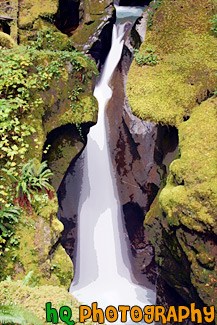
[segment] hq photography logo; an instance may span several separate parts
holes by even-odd
[[[118,309],[111,305],[106,308],[105,311],[97,306],[97,302],[93,302],[91,306],[83,305],[79,306],[79,322],[84,323],[88,319],[92,317],[92,321],[102,325],[106,321],[113,323],[118,320],[122,323],[126,323],[130,316],[131,321],[137,323],[143,321],[147,324],[150,324],[154,322],[161,322],[161,324],[166,324],[172,321],[182,324],[184,320],[189,319],[194,323],[198,324],[211,323],[215,320],[215,310],[214,306],[208,307],[204,307],[201,309],[197,309],[195,303],[191,303],[190,307],[182,306],[174,307],[176,306],[170,306],[167,312],[163,306],[157,306],[153,305],[142,308],[138,306],[119,305]],[[60,320],[66,324],[71,325],[75,324],[73,317],[71,308],[67,306],[63,306],[58,310],[52,307],[51,301],[45,304],[46,310],[46,321],[54,324],[58,324]]]

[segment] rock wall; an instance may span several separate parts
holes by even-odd
[[[4,129],[8,130],[4,136],[9,137],[5,142],[1,136],[0,181],[0,186],[6,190],[0,192],[0,208],[4,209],[17,204],[17,186],[22,177],[22,166],[34,160],[33,173],[37,178],[38,167],[42,158],[47,159],[51,169],[55,172],[58,167],[58,174],[54,175],[52,183],[57,189],[73,157],[81,150],[85,143],[85,138],[91,124],[95,123],[97,118],[97,104],[92,92],[94,81],[94,75],[98,73],[94,62],[80,53],[64,51],[37,49],[33,44],[31,48],[17,46],[12,49],[2,49],[1,66],[1,106],[4,113]],[[18,222],[10,237],[5,239],[0,234],[0,279],[5,279],[9,274],[14,279],[23,279],[28,272],[33,271],[31,282],[38,285],[47,284],[64,286],[68,288],[73,277],[73,264],[60,243],[63,226],[56,217],[58,206],[56,196],[51,186],[48,195],[42,185],[41,190],[34,190],[26,175],[26,188],[24,184],[18,193],[23,199]],[[67,158],[62,165],[62,157],[66,144],[68,153]],[[67,139],[67,127],[74,131]],[[57,140],[61,128],[65,130],[61,137]],[[46,143],[47,135],[51,135],[52,140]],[[45,176],[40,175],[43,179],[42,183],[47,181]],[[12,105],[14,109],[8,110]],[[11,125],[16,125],[12,129]]]
[[[177,132],[175,128],[169,128],[161,126],[157,126],[153,123],[143,121],[134,116],[131,112],[125,92],[125,86],[126,76],[124,71],[128,69],[131,55],[126,47],[121,61],[113,76],[111,83],[114,92],[113,98],[109,103],[107,109],[109,142],[113,167],[115,172],[120,202],[123,210],[126,227],[131,244],[133,259],[133,266],[134,274],[140,282],[145,281],[145,277],[141,275],[144,273],[153,284],[156,280],[156,269],[154,259],[154,248],[150,242],[148,233],[143,226],[143,220],[160,187],[164,184],[167,173],[167,165],[173,158],[176,153],[177,141]]]
[[[216,189],[213,183],[216,178],[215,158],[213,149],[216,145],[216,121],[214,117],[216,113],[216,100],[214,93],[216,86],[216,52],[217,40],[212,33],[210,20],[217,9],[214,1],[198,1],[196,5],[193,1],[179,1],[179,4],[172,1],[163,1],[151,19],[145,41],[140,49],[140,55],[145,57],[146,49],[153,49],[157,57],[157,64],[152,66],[147,64],[140,67],[135,61],[131,66],[128,78],[127,92],[130,105],[134,114],[142,119],[177,127],[179,136],[179,154],[169,168],[169,173],[166,186],[152,205],[145,219],[144,225],[155,248],[156,259],[160,273],[167,283],[171,287],[188,303],[194,301],[200,306],[207,306],[216,305],[216,225]]]

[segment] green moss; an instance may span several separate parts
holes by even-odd
[[[21,281],[13,281],[9,282],[5,281],[0,283],[0,293],[1,291],[0,300],[0,304],[10,303],[19,305],[31,312],[42,320],[43,324],[51,324],[46,322],[46,318],[45,305],[47,302],[51,302],[53,307],[58,309],[62,306],[69,306],[72,311],[72,318],[75,322],[75,324],[79,324],[79,307],[80,305],[76,299],[63,288],[56,286],[52,286],[50,285],[46,286],[34,287],[34,288],[27,286],[23,285]],[[88,321],[84,324],[94,324],[91,320]]]
[[[16,235],[19,239],[19,246],[9,245],[7,251],[4,256],[4,263],[1,264],[0,271],[2,277],[6,278],[7,275],[11,275],[15,279],[23,279],[28,272],[33,271],[31,282],[32,283],[40,285],[47,284],[63,286],[68,289],[73,277],[73,266],[70,258],[60,244],[56,247],[56,244],[60,238],[63,227],[62,223],[57,219],[56,215],[58,207],[57,199],[49,200],[43,193],[36,195],[36,201],[33,206],[35,212],[30,215],[23,213],[21,219],[16,228]],[[54,271],[51,266],[55,264],[57,268]]]
[[[56,250],[52,259],[52,263],[51,270],[52,272],[51,279],[53,278],[55,284],[59,282],[62,285],[67,288],[69,288],[71,281],[73,277],[73,269],[70,267],[72,263],[70,258],[65,252],[64,248],[59,244]]]
[[[130,105],[134,114],[143,119],[148,119],[153,121],[177,126],[183,121],[183,117],[189,116],[196,103],[201,101],[206,97],[208,92],[211,93],[215,90],[217,82],[216,72],[217,66],[217,39],[210,34],[210,24],[209,19],[213,14],[213,5],[212,1],[206,1],[206,6],[202,0],[196,3],[192,0],[187,2],[181,0],[178,4],[171,0],[169,1],[164,1],[154,16],[154,23],[152,31],[147,31],[146,38],[140,49],[141,52],[148,48],[153,48],[160,59],[156,66],[145,66],[139,67],[134,61],[130,69],[127,84],[127,92]],[[135,85],[135,77],[137,81]]]
[[[198,105],[193,110],[189,120],[180,124],[179,129],[180,147],[181,157],[172,162],[169,169],[170,173],[168,178],[166,187],[162,190],[159,196],[159,202],[155,201],[146,217],[144,225],[148,229],[153,244],[156,250],[156,260],[162,269],[163,275],[167,282],[176,288],[178,282],[180,284],[180,276],[174,278],[178,266],[174,263],[177,258],[177,252],[180,251],[180,247],[190,263],[190,270],[184,269],[183,273],[186,277],[190,276],[191,281],[189,288],[195,287],[200,298],[208,305],[216,305],[215,293],[217,273],[216,256],[213,239],[217,232],[216,223],[217,216],[216,212],[217,200],[217,158],[216,154],[217,138],[217,124],[216,120],[217,104],[217,98],[213,97]],[[171,248],[166,233],[175,234],[174,241],[174,247]],[[180,294],[189,302],[189,298],[185,296],[184,291],[180,290]],[[171,254],[169,261],[167,257],[168,249]],[[180,263],[186,263],[184,259],[180,259]],[[167,271],[169,263],[172,265]],[[166,267],[167,272],[163,272]]]
[[[216,158],[217,132],[216,114],[217,108],[217,99],[213,98],[206,101],[193,109],[191,117],[188,121],[181,123],[179,130],[179,134],[181,154],[181,158],[174,161],[170,166],[170,177],[165,188],[162,192],[160,198],[160,202],[163,209],[167,216],[170,225],[178,225],[180,222],[188,228],[203,232],[213,230],[217,235],[215,208],[217,204],[217,189],[216,185],[217,177],[217,156]]]
[[[58,0],[42,0],[35,2],[31,0],[25,0],[20,3],[19,14],[19,26],[22,28],[31,27],[34,21],[40,16],[52,16],[57,12],[58,8]]]
[[[57,51],[40,51],[23,47],[17,47],[12,50],[2,50],[1,65],[1,81],[0,86],[2,115],[4,119],[2,121],[4,127],[1,132],[8,130],[6,138],[2,140],[0,166],[10,169],[12,174],[18,178],[20,173],[20,163],[24,163],[33,158],[41,160],[43,148],[47,133],[60,126],[71,123],[96,122],[97,105],[92,93],[92,78],[94,71],[96,74],[96,66],[90,59],[77,52]],[[0,275],[2,280],[8,275],[12,275],[16,279],[21,279],[30,271],[34,271],[33,281],[38,284],[56,284],[68,287],[73,276],[73,268],[72,263],[60,245],[56,246],[64,226],[57,219],[56,215],[58,206],[56,198],[50,201],[47,195],[39,192],[34,198],[32,205],[33,212],[24,211],[16,231],[16,236],[20,237],[20,244],[14,248],[8,241],[1,252]],[[13,203],[16,185],[11,180],[5,181],[5,172],[1,172],[0,184],[6,189],[0,194],[1,204],[8,204]],[[71,93],[78,89],[82,90],[73,99],[69,98]],[[57,273],[51,269],[54,263],[58,264]],[[11,128],[12,122],[16,123],[16,128]],[[75,111],[70,105],[78,105]],[[61,181],[57,175],[57,182]],[[69,158],[66,163],[69,164]]]
[[[78,155],[79,151],[80,153],[84,146],[84,141],[81,137],[77,128],[75,127],[70,127],[69,129],[67,128],[58,135],[58,138],[55,138],[50,147],[48,151],[45,150],[45,158],[48,162],[50,167],[54,174],[51,179],[51,183],[54,188],[57,191],[69,166],[70,163],[74,157]]]
[[[147,216],[144,224],[150,234],[151,239],[156,251],[156,260],[160,267],[160,271],[165,280],[188,302],[201,300],[207,305],[217,305],[215,290],[217,274],[216,256],[214,240],[217,233],[216,221],[217,191],[217,158],[216,154],[217,140],[217,125],[216,121],[217,101],[216,96],[206,99],[215,92],[217,81],[216,77],[217,61],[217,40],[210,31],[211,24],[210,19],[217,10],[217,2],[210,0],[194,2],[193,0],[177,2],[171,0],[163,2],[154,15],[152,30],[147,32],[147,37],[140,50],[147,48],[154,48],[160,60],[155,67],[146,66],[140,67],[134,62],[131,67],[128,79],[127,90],[130,104],[134,113],[141,118],[164,124],[175,125],[179,132],[179,145],[180,155],[171,163],[166,185],[152,206]]]

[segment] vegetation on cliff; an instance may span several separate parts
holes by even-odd
[[[36,166],[42,158],[42,153],[47,133],[60,126],[71,123],[78,125],[85,122],[95,121],[97,110],[96,101],[92,94],[92,74],[98,74],[94,64],[90,59],[75,51],[60,51],[40,50],[30,47],[18,46],[12,49],[2,49],[0,79],[1,129],[0,152],[0,164],[1,168],[0,181],[0,200],[2,209],[14,207],[16,195],[16,188],[19,184],[26,189],[22,188],[24,199],[30,201],[33,209],[20,212],[22,221],[32,213],[31,222],[40,217],[40,223],[46,225],[43,218],[47,218],[47,226],[51,220],[51,216],[57,212],[57,199],[49,201],[49,194],[37,191],[27,184],[23,185],[26,174],[22,176],[22,165],[34,158]],[[7,233],[3,232],[1,236],[1,260],[5,262],[1,264],[1,275],[5,277],[8,272],[12,272],[15,263],[19,263],[20,273],[31,270],[29,261],[23,262],[21,257],[11,255],[12,250],[7,247],[9,243]],[[25,235],[28,239],[28,221],[20,229],[21,235],[25,227]],[[26,249],[37,251],[37,247],[26,242]],[[35,225],[31,224],[31,237],[33,234]],[[10,241],[13,241],[14,235],[11,231]],[[52,248],[52,239],[48,246]],[[5,270],[5,263],[10,260]],[[62,229],[58,231],[57,239]],[[41,203],[43,208],[39,212]],[[48,259],[49,248],[46,255]],[[67,278],[69,282],[72,275]],[[38,46],[38,41],[33,45]],[[46,262],[45,257],[42,264]],[[21,237],[20,242],[24,243]]]
[[[141,67],[133,62],[129,72],[127,88],[128,97],[133,113],[143,119],[149,120],[159,123],[168,124],[178,126],[185,118],[189,117],[194,106],[201,102],[216,89],[217,79],[216,73],[217,67],[217,51],[216,53],[217,40],[210,31],[211,25],[210,19],[213,17],[213,1],[198,1],[197,5],[191,1],[182,1],[178,4],[171,1],[167,2],[163,1],[153,18],[153,23],[152,30],[148,30],[146,34],[146,39],[140,49],[141,54],[147,48],[153,49],[158,57],[158,65],[152,66],[145,65]],[[137,82],[134,81],[136,77]]]
[[[200,1],[163,1],[152,17],[152,23],[146,34],[146,39],[140,49],[141,55],[145,48],[153,48],[159,60],[155,66],[144,65],[140,66],[134,61],[131,67],[128,78],[127,91],[130,104],[133,112],[141,118],[163,124],[177,126],[179,133],[179,156],[170,166],[170,170],[166,186],[155,201],[143,224],[149,231],[156,250],[156,258],[165,279],[187,302],[195,300],[206,305],[217,305],[216,294],[216,286],[217,270],[215,245],[216,235],[217,174],[216,147],[216,133],[217,127],[216,120],[217,100],[214,94],[217,87],[217,40],[215,33],[217,2],[212,0]]]
[[[73,266],[71,260],[59,242],[64,227],[57,219],[58,202],[54,189],[49,182],[53,175],[45,162],[41,163],[42,158],[46,153],[48,161],[51,153],[56,155],[51,160],[57,163],[60,156],[51,145],[44,146],[49,133],[67,125],[73,126],[76,134],[76,140],[79,144],[70,141],[71,155],[67,157],[66,162],[58,164],[58,173],[55,177],[54,185],[61,182],[71,160],[82,148],[85,142],[82,136],[81,124],[88,123],[95,123],[97,118],[97,102],[92,93],[94,78],[98,73],[94,62],[89,58],[74,49],[68,37],[60,32],[52,23],[52,19],[58,8],[58,1],[46,1],[40,5],[31,1],[22,1],[19,8],[19,27],[21,43],[26,45],[17,45],[14,41],[17,35],[13,34],[13,39],[7,34],[0,32],[0,47],[1,51],[0,66],[0,108],[1,112],[0,123],[0,269],[0,281],[5,280],[9,275],[15,280],[23,279],[28,272],[32,272],[30,284],[33,288],[23,286],[20,282],[13,281],[0,283],[1,303],[17,303],[37,314],[44,322],[45,318],[44,305],[40,306],[39,300],[42,296],[47,301],[49,292],[51,300],[61,303],[68,299],[69,305],[73,299],[67,292],[73,276]],[[24,303],[25,297],[30,297],[32,309]],[[65,143],[58,143],[59,147],[64,148]],[[58,300],[58,292],[61,292],[61,300]],[[18,20],[14,20],[11,24],[16,24]],[[55,168],[56,164],[51,164],[51,168]],[[50,286],[43,289],[45,284]],[[21,295],[19,299],[18,291]]]

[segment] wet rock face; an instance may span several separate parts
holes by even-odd
[[[98,67],[98,70],[101,71],[101,69],[111,48],[111,38],[114,21],[114,20],[115,19],[111,18],[104,27],[99,37],[94,36],[93,39],[94,42],[91,48],[89,49],[88,54],[90,54],[95,61]]]
[[[158,192],[159,188],[164,184],[167,173],[167,166],[172,160],[176,152],[178,137],[177,131],[174,127],[158,126],[153,123],[140,120],[132,114],[124,91],[126,75],[131,59],[131,54],[125,46],[123,54],[122,61],[119,65],[114,74],[111,83],[113,90],[113,97],[108,104],[107,115],[107,124],[112,162],[115,172],[120,202],[123,209],[125,223],[132,250],[134,262],[134,274],[140,282],[142,281],[141,274],[146,274],[149,280],[154,283],[156,279],[156,275],[154,257],[154,250],[149,240],[148,233],[143,227],[143,223],[145,216]]]
[[[91,55],[98,65],[99,70],[100,70],[111,47],[111,42],[112,28],[115,21],[114,8],[112,2],[108,0],[104,0],[99,2],[91,0],[87,1],[73,0],[60,0],[58,12],[56,16],[56,25],[60,30],[71,38],[73,44],[78,50],[83,51]]]

